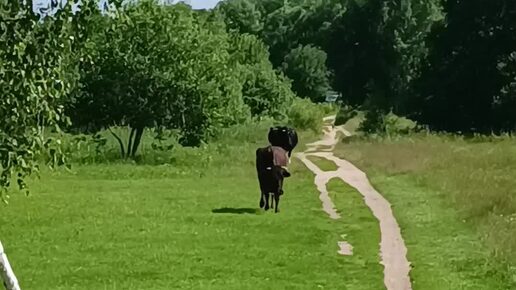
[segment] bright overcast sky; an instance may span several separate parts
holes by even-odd
[[[192,7],[195,9],[204,8],[212,8],[220,1],[218,0],[191,0]]]

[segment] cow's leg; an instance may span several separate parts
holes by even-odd
[[[265,193],[264,196],[265,205],[264,209],[267,211],[269,208],[269,193]]]
[[[264,208],[265,204],[265,193],[263,192],[261,192],[260,203],[259,202],[260,208]]]
[[[283,195],[283,185],[284,181],[283,176],[280,176],[279,180],[278,181],[278,187],[275,193],[275,213],[279,212],[279,208],[278,210],[279,204],[280,196]],[[281,172],[281,174],[284,174],[284,172]]]
[[[275,193],[274,195],[275,203],[275,213],[279,212],[278,206],[279,206],[280,195],[279,193]]]

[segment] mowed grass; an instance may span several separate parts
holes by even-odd
[[[336,171],[338,168],[336,164],[332,161],[328,160],[325,158],[320,157],[316,156],[310,156],[310,155],[306,157],[315,164],[323,171]]]
[[[355,138],[337,146],[336,154],[353,162],[368,174],[376,188],[392,203],[394,213],[400,225],[408,250],[409,260],[414,264],[411,273],[414,289],[516,289],[516,178],[516,142],[512,139],[479,138],[471,140],[447,136],[420,135],[407,138],[370,140]]]
[[[232,137],[203,149],[192,149],[173,165],[151,165],[123,163],[75,165],[72,173],[63,171],[51,172],[43,171],[41,180],[31,182],[32,194],[28,198],[21,194],[11,194],[10,205],[1,207],[0,224],[0,236],[13,267],[23,289],[365,289],[382,289],[380,268],[370,257],[365,264],[357,264],[357,260],[338,255],[337,243],[347,224],[343,221],[331,221],[322,210],[313,182],[313,177],[297,159],[290,165],[293,176],[285,182],[285,193],[280,203],[280,214],[258,211],[259,194],[254,162],[255,147],[266,145],[266,126],[238,142]],[[301,134],[302,143],[311,138],[310,134]],[[377,237],[375,233],[371,233],[373,242]],[[368,253],[375,253],[375,249],[368,249]]]
[[[358,277],[364,272],[368,272],[372,276],[381,278],[367,281],[362,284],[350,289],[384,289],[383,278],[383,267],[380,263],[379,249],[380,239],[380,232],[378,222],[365,203],[360,193],[339,179],[334,178],[328,182],[327,187],[328,193],[341,217],[343,226],[340,230],[341,236],[341,240],[349,243],[353,248],[353,255],[346,258],[357,266],[351,271]]]

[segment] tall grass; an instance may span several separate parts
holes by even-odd
[[[381,172],[391,176],[406,175],[422,186],[436,190],[457,209],[464,222],[468,222],[476,228],[496,257],[516,266],[516,139],[508,137],[478,137],[470,139],[454,136],[421,134],[416,136],[385,139],[381,138],[374,139],[360,138],[338,147],[338,153],[368,171]]]

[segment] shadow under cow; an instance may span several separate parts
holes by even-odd
[[[225,208],[214,209],[213,208],[212,213],[221,214],[259,214],[260,210],[261,209],[251,208],[233,208],[223,207]]]

